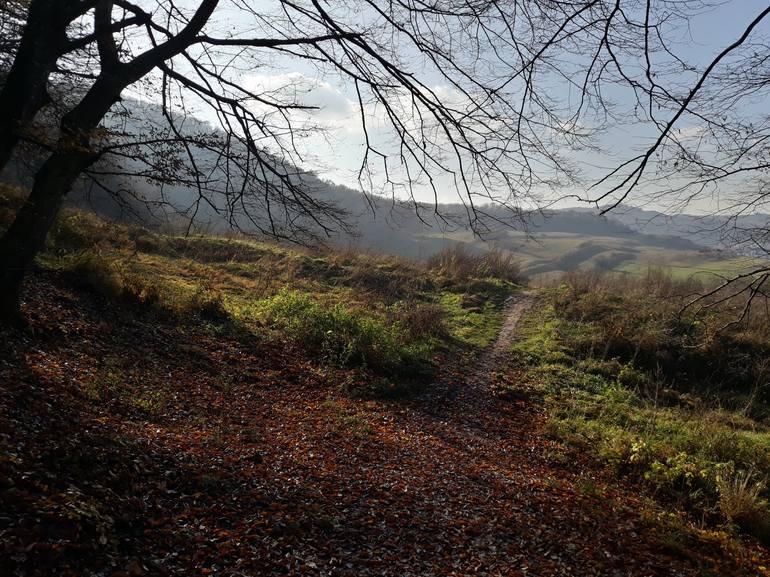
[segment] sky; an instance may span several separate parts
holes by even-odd
[[[294,114],[295,136],[303,168],[312,170],[325,179],[357,189],[361,187],[358,176],[365,145],[365,136],[361,121],[361,112],[352,82],[335,74],[320,71],[303,59],[278,56],[263,61],[253,68],[240,70],[238,80],[256,92],[287,95],[306,105],[317,107],[315,111]],[[735,0],[719,7],[705,11],[694,17],[690,30],[679,30],[675,39],[677,50],[684,59],[702,65],[737,38],[747,25],[766,5],[766,0]],[[647,128],[632,123],[622,124],[604,132],[597,142],[601,147],[601,152],[571,151],[567,153],[575,164],[584,172],[584,183],[590,183],[649,143],[653,133]],[[457,93],[436,70],[421,65],[417,52],[405,46],[403,56],[424,83],[448,99],[457,98]],[[367,104],[364,112],[368,120],[370,141],[391,154],[397,152],[392,143],[392,133],[379,106]],[[254,16],[233,8],[221,13],[216,23],[217,33],[248,35],[253,30]],[[443,202],[456,202],[459,196],[448,176],[438,179],[438,201]],[[275,10],[276,2],[268,0],[249,1],[256,12],[268,14]],[[434,192],[422,183],[414,188],[418,200],[432,201]],[[568,84],[554,81],[551,88],[559,99],[570,97]],[[714,199],[705,198],[691,207],[694,212],[711,210]],[[191,103],[190,110],[205,120],[214,121],[214,117],[204,108]],[[629,201],[633,204],[653,208],[662,208],[646,201],[643,190]],[[621,107],[630,103],[628,94],[618,91],[611,93]],[[677,125],[683,136],[697,133],[698,125]],[[573,190],[550,193],[549,199],[556,199],[565,192],[586,195],[585,188],[577,187]],[[385,192],[375,174],[375,181],[363,184],[376,192]],[[756,115],[767,115],[767,105],[763,102],[755,102]],[[770,26],[764,22],[754,34],[767,36],[770,32]],[[576,205],[576,201],[569,199],[557,202],[556,206]],[[321,132],[301,129],[310,126],[321,128]],[[154,97],[145,93],[142,98]]]

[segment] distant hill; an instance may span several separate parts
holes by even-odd
[[[415,214],[415,207],[377,196],[366,197],[360,192],[322,179],[313,173],[292,167],[298,182],[316,197],[344,208],[355,234],[340,234],[328,238],[329,243],[343,247],[348,246],[420,259],[430,256],[449,244],[461,243],[473,251],[483,251],[492,245],[518,254],[525,271],[531,275],[552,274],[579,268],[634,272],[652,264],[667,267],[680,274],[688,275],[699,271],[726,272],[745,268],[748,259],[721,249],[723,240],[716,230],[726,221],[721,217],[704,218],[687,215],[666,216],[660,213],[626,206],[606,217],[589,208],[553,210],[529,215],[527,232],[498,225],[480,240],[464,224],[464,207],[445,203],[439,210],[451,223],[435,218],[433,205],[417,205],[420,217]],[[72,204],[89,207],[110,217],[151,223],[168,218],[182,220],[176,213],[190,215],[198,192],[186,186],[159,185],[146,178],[111,176],[104,177],[107,189],[130,191],[121,204],[100,188],[83,184],[69,196]],[[154,105],[127,101],[128,112],[112,120],[123,132],[138,134],[148,129],[155,130],[165,122],[160,109]],[[212,195],[211,201],[198,206],[194,230],[224,232],[232,226],[225,209],[226,198]],[[184,119],[183,127],[191,133],[211,132],[213,127],[194,119]],[[212,151],[196,151],[196,162],[203,166],[216,164]],[[109,167],[111,173],[139,168],[128,159],[119,167]],[[506,220],[507,215],[499,208],[485,207],[494,219]],[[249,220],[238,214],[235,219],[242,231],[249,232]],[[22,171],[17,167],[13,178],[23,181]],[[766,224],[768,216],[752,217]]]
[[[717,249],[722,249],[727,246],[745,255],[752,255],[752,247],[744,245],[741,232],[763,228],[770,228],[770,214],[720,215],[699,215],[682,213],[670,214],[626,205],[622,205],[612,211],[612,218],[636,231],[651,235],[669,235],[689,238],[701,245]],[[576,209],[582,211],[593,209]]]

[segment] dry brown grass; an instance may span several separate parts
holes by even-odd
[[[495,248],[491,249],[484,254],[472,253],[464,244],[454,244],[443,248],[427,260],[427,267],[441,275],[456,281],[466,281],[473,278],[482,278],[491,277],[520,284],[524,280],[520,265],[512,253]]]
[[[767,502],[762,498],[762,494],[766,487],[765,482],[754,480],[750,472],[736,474],[730,477],[721,477],[717,479],[717,486],[719,495],[718,506],[723,515],[730,521],[761,538],[770,536],[770,513]]]

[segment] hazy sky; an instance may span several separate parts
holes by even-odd
[[[316,112],[295,115],[296,126],[311,125],[323,127],[323,133],[298,131],[296,140],[303,159],[303,166],[334,182],[358,188],[357,176],[364,150],[364,134],[360,120],[361,114],[352,84],[334,74],[321,73],[311,65],[297,58],[276,57],[251,70],[242,70],[241,81],[257,92],[289,91],[300,103],[319,107]],[[702,13],[695,17],[690,30],[680,30],[676,39],[677,49],[684,59],[699,64],[706,62],[738,37],[748,24],[766,5],[766,0],[736,0],[723,6]],[[571,153],[572,158],[584,169],[589,180],[633,155],[635,151],[649,142],[653,133],[637,125],[617,126],[604,134],[599,142],[604,150],[600,155],[581,152]],[[392,136],[378,106],[367,106],[366,114],[369,124],[369,136],[375,144],[387,149]],[[219,17],[217,25],[223,32],[247,35],[253,24],[253,16],[246,16],[237,10],[230,10]],[[414,69],[424,82],[449,99],[457,97],[439,74],[429,68]],[[457,202],[457,193],[444,179],[439,187],[439,200],[443,202]],[[268,0],[248,3],[266,13],[275,9],[275,2]],[[570,97],[568,84],[554,84],[553,91],[561,91],[561,97]],[[621,106],[630,102],[627,95],[612,92],[612,96]],[[767,103],[755,103],[757,115],[768,114]],[[425,187],[418,187],[418,196],[431,201],[432,195]],[[683,136],[699,128],[694,125],[679,125]],[[412,65],[419,66],[419,59],[406,52],[403,58]],[[193,110],[205,119],[214,120],[204,109],[193,106]],[[757,36],[770,33],[766,24],[756,31]],[[645,204],[640,193],[635,204]]]

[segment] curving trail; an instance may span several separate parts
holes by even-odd
[[[408,402],[357,401],[339,393],[324,375],[285,348],[264,344],[252,349],[240,342],[202,332],[195,334],[196,364],[174,336],[92,307],[62,313],[74,336],[57,337],[55,348],[13,333],[0,346],[0,378],[17,386],[0,388],[0,439],[24,438],[13,461],[0,462],[0,504],[27,519],[7,530],[9,515],[0,515],[0,567],[12,552],[19,576],[104,575],[113,577],[213,575],[219,577],[305,576],[316,577],[436,577],[461,576],[666,577],[710,575],[757,575],[756,564],[719,549],[713,542],[673,546],[649,518],[657,513],[638,492],[606,477],[578,454],[568,454],[544,433],[545,416],[536,400],[496,398],[490,375],[505,371],[505,358],[522,314],[536,301],[532,294],[520,293],[507,301],[505,322],[496,341],[471,369],[452,371],[450,365],[426,392]],[[101,355],[124,355],[141,370],[143,379],[156,378],[169,393],[167,404],[154,420],[138,419],[107,405],[84,404],[77,380],[86,374],[94,345]],[[67,516],[58,521],[56,504],[80,495],[90,503],[109,503],[108,538],[100,541]],[[237,366],[241,378],[224,386],[217,371]],[[105,313],[119,329],[105,337],[100,324]],[[55,367],[58,373],[33,371],[38,366]],[[10,490],[5,475],[17,480]]]
[[[700,575],[702,560],[690,561],[669,555],[645,519],[643,499],[619,487],[604,484],[593,469],[578,461],[556,464],[552,456],[560,454],[559,446],[542,435],[543,413],[526,401],[513,402],[495,398],[489,386],[491,374],[503,368],[520,319],[536,299],[530,292],[510,296],[499,336],[469,372],[444,376],[406,408],[396,405],[369,414],[379,423],[376,445],[338,459],[345,462],[354,478],[358,469],[366,472],[366,496],[350,508],[374,523],[365,540],[344,545],[344,556],[368,555],[376,570],[358,564],[357,574],[427,576],[459,575],[500,576],[667,576]]]
[[[460,416],[477,424],[485,422],[488,411],[495,401],[489,385],[494,374],[504,367],[508,352],[516,335],[516,328],[523,314],[533,305],[534,297],[532,293],[521,292],[510,295],[504,304],[504,319],[496,339],[480,356],[472,366],[462,368],[457,372],[442,375],[418,398],[424,410],[436,416],[453,414],[456,418]]]
[[[494,343],[483,355],[475,371],[469,375],[469,382],[482,385],[487,382],[492,372],[498,370],[505,361],[516,334],[516,328],[522,316],[532,305],[534,301],[534,294],[527,292],[512,294],[506,301],[504,322]]]

